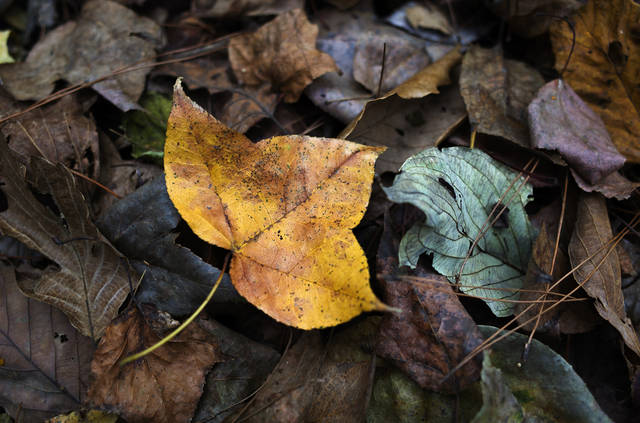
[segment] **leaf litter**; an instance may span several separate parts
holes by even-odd
[[[633,422],[638,405],[637,262],[637,170],[634,139],[637,107],[637,5],[629,0],[617,0],[604,8],[600,1],[495,2],[478,5],[469,1],[388,3],[371,1],[277,2],[193,0],[189,5],[134,1],[54,5],[51,1],[10,4],[0,20],[6,50],[16,62],[0,64],[3,85],[1,131],[8,141],[0,146],[0,319],[1,407],[16,421],[253,421],[428,422],[525,420]],[[154,351],[121,367],[121,360],[157,342],[182,322],[191,322],[182,333]],[[212,294],[204,316],[183,320]],[[228,275],[224,272],[225,249],[235,255]],[[188,92],[173,84],[182,77]]]

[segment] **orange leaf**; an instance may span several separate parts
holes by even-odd
[[[341,324],[364,311],[387,308],[370,290],[367,260],[351,230],[363,217],[371,189],[374,161],[384,148],[366,146],[342,140],[299,136],[280,136],[267,139],[255,144],[243,135],[229,129],[184,95],[179,79],[174,88],[174,102],[168,125],[165,149],[165,168],[168,193],[180,213],[197,235],[208,242],[233,251],[230,274],[236,289],[254,305],[281,322],[305,329]]]

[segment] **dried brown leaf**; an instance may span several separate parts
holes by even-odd
[[[530,144],[527,123],[527,107],[537,91],[544,83],[542,76],[533,68],[524,63],[512,60],[504,59],[501,52],[496,49],[487,49],[473,46],[465,55],[462,62],[462,69],[460,79],[461,93],[467,106],[470,122],[473,128],[482,133],[501,137],[528,148]]]
[[[273,90],[284,93],[286,102],[297,101],[305,87],[314,79],[328,72],[338,70],[331,56],[316,50],[315,46],[319,27],[310,23],[301,9],[295,9],[277,17],[260,28],[254,33],[234,37],[229,44],[229,59],[237,79],[245,85],[258,86],[266,82],[270,84]]]
[[[617,150],[610,137],[601,118],[586,105],[567,83],[560,79],[556,79],[544,85],[539,91],[528,107],[529,121],[531,132],[531,141],[532,147],[558,151],[566,162],[584,179],[591,184],[597,183],[623,166],[625,159]]]
[[[20,288],[25,294],[55,306],[67,314],[71,322],[82,334],[98,339],[106,327],[116,315],[130,288],[130,284],[125,263],[115,249],[105,240],[89,218],[89,212],[84,198],[78,189],[74,176],[61,164],[54,165],[44,159],[34,158],[30,170],[34,180],[33,187],[41,193],[51,195],[58,209],[56,214],[37,200],[24,178],[25,170],[16,161],[4,140],[0,138],[0,182],[9,207],[0,213],[0,231],[19,240],[27,246],[41,253],[57,264],[44,270],[40,278],[19,280]]]
[[[378,354],[394,363],[424,388],[436,391],[455,393],[469,386],[480,378],[481,356],[478,356],[442,384],[442,379],[476,347],[482,343],[483,339],[477,327],[458,299],[446,277],[419,268],[415,271],[399,271],[397,253],[401,237],[414,222],[421,219],[422,213],[408,205],[395,205],[385,215],[384,229],[378,253],[378,267],[381,272],[386,302],[394,307],[401,309],[403,313],[386,315],[381,325],[376,349]],[[422,277],[425,282],[400,279],[401,275]]]
[[[72,327],[64,314],[51,306],[28,298],[21,293],[16,282],[14,269],[0,262],[0,356],[4,362],[0,369],[0,405],[14,418],[19,418],[23,423],[39,422],[60,413],[79,408],[86,398],[86,392],[89,382],[88,378],[90,363],[94,348],[92,340],[81,335]]]
[[[364,421],[366,398],[369,390],[372,361],[366,354],[358,354],[357,349],[352,343],[357,336],[351,334],[346,338],[336,339],[327,346],[323,345],[321,334],[317,332],[306,332],[286,354],[267,382],[257,394],[255,400],[243,414],[243,420],[253,423],[262,422],[317,422],[354,423]],[[357,330],[364,325],[349,328]]]
[[[0,76],[6,89],[18,100],[39,100],[51,93],[57,80],[63,79],[73,84],[86,82],[107,75],[120,68],[154,58],[155,49],[161,47],[162,39],[161,28],[149,18],[137,16],[134,12],[115,2],[103,0],[93,0],[84,4],[79,19],[65,23],[47,34],[31,51],[24,62],[0,66]],[[123,111],[137,108],[136,102],[144,89],[146,76],[150,68],[127,72],[97,83],[91,87]]]
[[[2,133],[9,139],[9,147],[23,158],[22,162],[27,163],[29,156],[36,156],[43,157],[53,163],[62,163],[93,178],[98,177],[100,170],[100,158],[96,125],[92,118],[85,116],[95,97],[91,98],[79,95],[70,95],[62,98],[57,102],[27,113],[17,118],[6,122],[2,129]],[[3,116],[22,110],[24,106],[14,101],[7,95],[0,95],[0,108]]]
[[[579,200],[577,218],[573,234],[569,246],[569,255],[573,268],[589,257],[587,262],[575,271],[575,277],[578,282],[584,282],[583,287],[590,297],[595,298],[595,307],[599,314],[617,329],[627,346],[638,355],[640,355],[640,342],[631,322],[625,313],[623,293],[621,287],[621,273],[619,261],[615,248],[608,252],[609,243],[613,237],[604,198],[598,194],[582,194]],[[585,279],[593,272],[592,276],[587,280]]]
[[[638,142],[640,135],[640,91],[637,86],[640,82],[640,45],[638,38],[640,15],[640,6],[635,0],[590,0],[571,18],[574,24],[571,28],[561,20],[554,20],[550,30],[550,36],[556,59],[555,68],[561,72],[571,51],[572,53],[565,72],[562,76],[603,120],[617,149],[630,161],[640,162],[640,150]]]
[[[217,346],[208,334],[195,323],[188,326],[177,338],[138,360],[121,367],[119,362],[126,357],[158,342],[160,338],[149,325],[137,308],[130,308],[127,312],[117,318],[107,329],[105,335],[100,341],[91,364],[92,382],[88,395],[90,403],[97,407],[113,410],[130,422],[177,423],[190,421],[203,390],[205,375],[212,365],[221,361]],[[147,307],[145,311],[153,311]]]

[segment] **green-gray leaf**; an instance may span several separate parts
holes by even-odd
[[[563,423],[577,422],[592,423],[612,423],[611,419],[603,412],[582,380],[562,357],[541,342],[533,339],[526,363],[521,363],[521,354],[529,337],[517,333],[513,333],[487,350],[484,357],[482,374],[483,390],[483,407],[471,423],[501,422],[540,423],[544,422]],[[479,326],[481,332],[486,338],[492,335],[499,329],[489,326]]]
[[[536,233],[529,221],[524,208],[533,190],[518,174],[479,150],[460,147],[442,149],[430,148],[409,158],[401,168],[402,173],[396,177],[393,186],[384,189],[390,200],[399,203],[410,203],[421,209],[426,215],[425,221],[416,224],[404,235],[399,248],[400,264],[415,267],[420,255],[424,253],[433,254],[433,267],[451,281],[460,283],[462,291],[483,298],[496,316],[507,316],[513,313],[513,304],[505,301],[491,301],[504,299],[515,300],[522,285]],[[501,203],[507,206],[497,224],[487,230],[467,259],[469,249],[479,235],[492,210],[506,191]]]

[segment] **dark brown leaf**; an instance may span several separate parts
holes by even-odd
[[[338,422],[364,422],[366,399],[371,381],[372,361],[370,355],[362,353],[354,341],[361,337],[369,338],[376,326],[365,320],[359,324],[348,328],[324,346],[319,332],[306,332],[286,354],[266,383],[256,396],[255,400],[242,416],[249,422]]]
[[[24,62],[0,66],[0,76],[5,87],[17,100],[39,100],[51,93],[57,80],[63,79],[73,84],[86,82],[104,76],[122,67],[153,58],[156,48],[160,48],[162,41],[161,28],[150,19],[138,16],[132,11],[123,6],[111,1],[101,0],[93,0],[84,4],[80,17],[75,21],[70,21],[48,33],[31,51]],[[150,68],[137,69],[97,83],[91,87],[123,111],[137,108],[136,102],[144,89],[146,75]]]
[[[128,294],[131,286],[125,262],[114,248],[105,240],[89,218],[89,212],[84,198],[77,187],[75,177],[61,164],[54,165],[43,159],[33,158],[30,172],[34,178],[33,187],[41,193],[51,195],[58,209],[55,213],[37,200],[24,178],[25,169],[19,165],[4,139],[0,139],[0,183],[8,201],[8,209],[0,213],[0,231],[19,240],[30,248],[36,250],[58,264],[44,270],[38,279],[19,279],[20,288],[25,294],[55,306],[67,314],[71,322],[82,334],[98,339],[110,322],[116,315],[120,306]]]
[[[23,158],[22,162],[26,163],[30,156],[43,157],[53,163],[62,163],[93,178],[98,177],[100,170],[100,153],[98,143],[98,136],[93,118],[84,115],[95,100],[95,94],[88,98],[82,95],[70,95],[61,98],[58,102],[44,106],[7,122],[2,128],[2,132],[9,140],[9,146]],[[14,101],[7,96],[0,94],[0,108],[3,116],[22,110],[25,106]]]
[[[466,105],[471,125],[479,132],[490,135],[499,136],[525,147],[530,147],[529,135],[527,124],[526,107],[534,97],[536,92],[544,83],[542,76],[533,68],[524,63],[512,60],[504,59],[501,52],[495,49],[486,49],[479,47],[473,47],[464,55],[460,80],[460,89]]]
[[[191,421],[203,388],[205,376],[212,365],[221,360],[215,340],[195,323],[188,326],[177,338],[135,362],[120,367],[119,361],[154,344],[160,339],[147,323],[137,308],[130,308],[127,312],[117,318],[107,329],[98,346],[91,364],[92,382],[88,395],[90,403],[97,407],[111,409],[131,422],[178,423]]]
[[[385,216],[385,226],[378,253],[378,268],[381,270],[386,302],[392,306],[401,309],[403,313],[386,315],[380,327],[379,339],[376,348],[379,355],[390,360],[424,388],[438,391],[455,393],[477,381],[480,377],[481,357],[477,357],[441,385],[441,380],[470,352],[482,342],[482,338],[475,324],[458,299],[446,278],[419,268],[415,271],[399,271],[397,253],[401,237],[416,220],[420,220],[420,212],[408,205],[391,207]],[[425,282],[402,280],[400,275],[424,277]]]
[[[577,219],[569,247],[569,254],[572,266],[575,267],[583,261],[588,258],[587,262],[575,271],[576,280],[580,283],[584,282],[583,287],[590,297],[595,298],[595,307],[598,313],[616,328],[629,348],[640,356],[640,342],[631,322],[625,313],[623,293],[621,287],[621,273],[619,261],[615,247],[609,251],[608,244],[613,237],[604,198],[598,194],[582,194],[579,201]],[[591,278],[586,279],[592,273]]]
[[[19,291],[15,278],[14,269],[0,262],[0,355],[4,364],[0,367],[0,405],[13,417],[25,423],[41,422],[45,419],[70,410],[79,408],[86,398],[90,363],[94,348],[92,340],[81,335],[72,327],[64,314],[51,306],[28,298]]]
[[[543,86],[528,106],[529,121],[532,147],[543,149],[557,150],[572,169],[589,184],[596,184],[623,166],[625,159],[616,149],[602,120],[592,109],[587,106],[566,82],[560,79],[556,79]]]
[[[319,27],[310,23],[301,9],[296,9],[279,16],[258,29],[255,33],[234,37],[229,44],[229,59],[237,79],[245,85],[258,86],[266,82],[270,84],[273,90],[284,93],[286,102],[297,102],[305,87],[314,79],[328,72],[338,70],[331,56],[317,50],[315,46]]]

